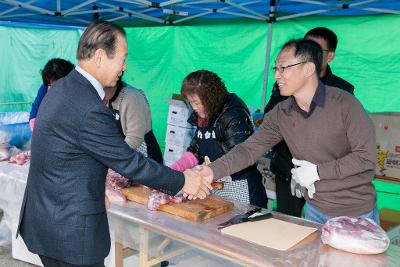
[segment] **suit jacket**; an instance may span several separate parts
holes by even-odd
[[[23,202],[20,215],[19,232],[31,252],[76,265],[88,265],[100,262],[109,254],[110,240],[107,216],[104,204],[105,192],[105,180],[107,169],[111,168],[124,176],[137,182],[171,195],[175,194],[184,186],[184,175],[146,158],[128,146],[121,135],[111,111],[103,105],[97,92],[87,79],[74,69],[69,75],[55,83],[46,95],[39,109],[31,144],[32,158]]]

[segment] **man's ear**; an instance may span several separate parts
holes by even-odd
[[[94,57],[94,61],[96,65],[96,67],[100,67],[104,56],[106,56],[106,54],[104,50],[100,48],[95,51]]]
[[[305,63],[304,73],[306,77],[308,77],[314,75],[315,75],[316,69],[316,68],[315,64],[311,62],[306,62],[308,63]]]
[[[332,61],[333,60],[335,56],[335,52],[331,51],[329,51],[327,57],[327,61],[328,63]]]

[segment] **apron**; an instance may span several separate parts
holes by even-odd
[[[265,189],[262,183],[262,177],[254,165],[230,176],[217,180],[224,183],[224,188],[220,190],[212,189],[211,194],[230,199],[266,208],[268,200],[266,194]],[[210,160],[212,162],[224,155],[223,151],[220,146],[216,138],[215,127],[197,127],[195,134],[195,137],[199,146],[199,150],[201,158],[207,156]]]

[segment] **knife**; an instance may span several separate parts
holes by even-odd
[[[256,208],[249,211],[244,214],[237,215],[232,218],[229,220],[218,225],[217,224],[217,229],[221,229],[232,225],[250,221],[252,222],[261,220],[266,219],[272,217],[272,213],[269,212],[264,214],[252,217],[249,217],[252,215],[257,212],[261,212],[261,208]]]

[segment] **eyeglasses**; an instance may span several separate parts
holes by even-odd
[[[304,61],[300,62],[293,64],[285,66],[275,66],[271,69],[275,72],[277,71],[281,74],[283,74],[285,70],[294,66],[296,66],[302,64],[307,63],[307,61]]]

